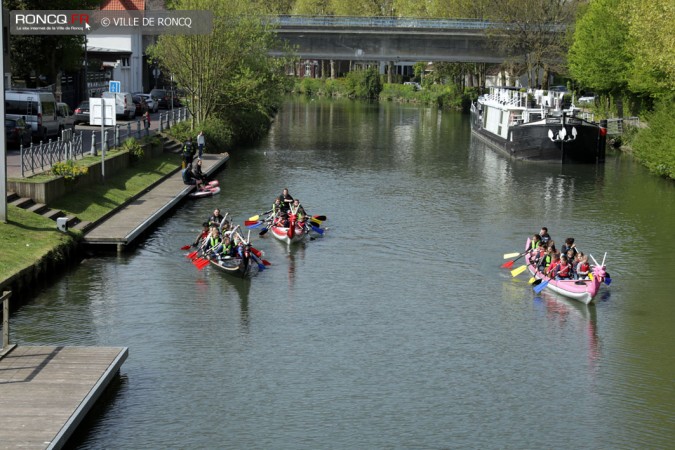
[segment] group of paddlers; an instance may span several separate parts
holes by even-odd
[[[590,271],[590,266],[588,260],[588,256],[576,248],[575,239],[571,237],[567,238],[559,251],[556,247],[554,241],[550,238],[547,227],[542,227],[539,234],[535,234],[531,237],[528,258],[529,262],[541,272],[550,278],[561,280],[562,279],[587,279]]]
[[[269,219],[272,225],[280,227],[287,228],[291,226],[291,217],[300,226],[305,227],[307,215],[304,209],[298,199],[294,199],[290,194],[288,188],[284,188],[281,194],[276,198],[270,210],[262,214],[269,214]]]
[[[220,260],[233,257],[244,258],[248,253],[250,249],[250,243],[245,240],[239,231],[239,225],[235,226],[224,217],[217,207],[211,216],[202,225],[202,230],[192,245],[197,248],[203,255]]]

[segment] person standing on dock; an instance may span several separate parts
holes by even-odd
[[[205,145],[205,137],[202,130],[201,129],[197,137],[198,154],[198,158],[201,159]]]

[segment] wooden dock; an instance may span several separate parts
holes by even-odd
[[[71,435],[117,373],[128,355],[127,347],[71,347],[49,346],[32,347],[18,345],[0,360],[0,449],[30,448],[35,449],[58,449],[64,446]]]
[[[96,226],[84,236],[84,242],[89,245],[116,245],[118,251],[122,251],[125,246],[129,245],[153,224],[171,210],[193,190],[194,186],[186,186],[183,182],[180,170],[158,184],[141,196],[126,205],[109,218]],[[224,153],[219,155],[209,154],[203,155],[202,164],[202,171],[209,176],[219,170],[229,159],[229,154]]]

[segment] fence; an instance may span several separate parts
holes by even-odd
[[[626,118],[620,118],[608,119],[607,134],[611,136],[621,136],[624,132],[624,126],[635,127],[639,127],[639,117],[628,117]]]
[[[61,137],[55,141],[50,140],[47,142],[20,148],[21,170],[21,177],[25,177],[27,172],[34,174],[39,172],[43,172],[54,164],[58,162],[83,158],[88,155],[96,155],[98,151],[109,150],[120,146],[128,138],[134,138],[139,139],[157,131],[162,132],[169,129],[179,123],[190,118],[189,112],[185,107],[158,114],[157,128],[151,130],[146,124],[144,119],[138,119],[133,122],[128,122],[124,125],[104,128],[102,139],[100,130],[84,131],[63,130]]]

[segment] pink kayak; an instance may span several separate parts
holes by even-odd
[[[535,290],[548,289],[566,297],[576,300],[588,305],[593,302],[598,292],[601,285],[607,276],[605,265],[593,265],[591,271],[592,275],[592,279],[578,279],[580,280],[568,279],[558,280],[550,278],[538,270],[529,260],[529,254],[527,257],[527,267],[529,271],[537,280]],[[526,252],[529,247],[530,240],[528,239],[526,247]]]

